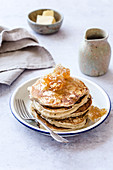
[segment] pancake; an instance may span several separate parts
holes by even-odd
[[[82,128],[86,125],[88,118],[88,112],[91,106],[92,102],[92,98],[90,94],[89,90],[85,84],[80,80],[76,78],[70,76],[70,70],[60,65],[56,66],[56,67],[53,72],[47,75],[40,78],[29,88],[31,103],[31,111],[32,115],[43,122],[49,127],[53,130],[58,131],[68,131]],[[43,128],[41,125],[39,127]]]
[[[41,116],[35,109],[31,107],[31,112],[33,116],[40,120],[44,123],[50,128],[53,130],[58,131],[70,131],[82,128],[86,125],[87,121],[87,113],[83,116],[74,118],[70,118],[61,120],[49,119],[45,119],[42,117]],[[39,124],[39,127],[43,129],[45,128]]]
[[[78,116],[84,114],[85,111],[88,110],[88,109],[90,106],[92,102],[91,96],[89,94],[85,96],[84,95],[84,99],[83,97],[80,102],[75,104],[74,106],[67,108],[53,108],[45,107],[39,104],[38,102],[32,101],[33,105],[32,103],[32,107],[34,107],[34,109],[38,110],[38,111],[43,117],[57,119],[62,119],[67,118],[71,116],[72,117]]]
[[[80,117],[76,117],[72,118],[71,116],[71,118],[63,119],[55,120],[57,119],[46,119],[46,121],[47,121],[51,124],[56,126],[57,127],[67,128],[74,129],[78,129],[82,127],[86,124],[86,116],[87,118],[86,113],[85,115]]]
[[[50,89],[46,89],[45,91],[45,87],[43,83],[43,78],[38,79],[35,84],[32,85],[30,92],[30,99],[38,101],[41,105],[45,106],[54,107],[69,107],[74,105],[79,99],[81,97],[88,93],[89,93],[89,91],[88,89],[82,81],[76,78],[70,77],[68,79],[64,80],[64,83],[63,88],[59,89],[61,90],[54,91]]]

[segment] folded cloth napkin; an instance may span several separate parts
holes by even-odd
[[[38,69],[49,68],[55,66],[55,63],[51,55],[43,46],[39,45],[38,40],[25,29],[23,28],[18,28],[10,30],[6,28],[2,27],[0,27],[0,83],[9,85],[26,69]]]

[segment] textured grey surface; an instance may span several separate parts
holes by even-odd
[[[112,161],[113,157],[113,107],[110,115],[106,121],[101,125],[95,129],[89,132],[73,137],[69,137],[70,143],[68,144],[63,144],[55,142],[51,137],[45,136],[38,133],[37,132],[27,128],[19,123],[13,116],[10,111],[9,104],[9,100],[11,95],[15,89],[19,85],[25,81],[40,75],[50,72],[51,69],[46,70],[34,71],[27,71],[20,75],[18,79],[9,87],[5,85],[0,85],[0,169],[5,170],[15,169],[16,170],[26,169],[51,170],[70,170],[68,169],[77,170],[81,170],[85,169],[90,170],[113,170],[113,165]],[[54,1],[56,0],[32,0],[32,2],[29,0],[9,0],[11,1],[4,0],[0,0],[1,3],[0,8],[0,24],[7,27],[12,28],[19,27],[23,27],[27,29],[38,38],[39,42],[45,46],[51,53],[57,63],[61,63],[65,66],[70,67],[72,74],[83,77],[87,78],[95,82],[102,87],[109,95],[113,104],[113,60],[111,56],[110,66],[108,72],[103,76],[94,78],[86,76],[81,73],[79,69],[78,62],[78,52],[80,44],[84,35],[85,29],[93,27],[98,27],[108,31],[109,35],[109,41],[112,48],[113,40],[113,23],[112,19],[113,7],[113,0],[97,0],[93,1],[89,0],[69,0],[71,1],[60,0]],[[38,8],[52,8],[63,13],[64,17],[64,21],[61,29],[58,33],[51,35],[46,36],[42,35],[35,34],[29,27],[27,23],[27,13]]]

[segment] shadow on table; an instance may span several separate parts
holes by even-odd
[[[82,133],[82,134],[71,137],[68,137],[69,143],[65,144],[63,143],[59,143],[57,142],[53,139],[51,137],[40,134],[34,131],[34,132],[29,131],[30,135],[27,134],[27,137],[25,133],[24,135],[28,138],[30,137],[28,136],[32,136],[32,140],[34,144],[34,145],[38,142],[42,150],[45,152],[52,149],[53,151],[57,152],[61,151],[62,152],[68,153],[70,152],[72,153],[77,151],[92,150],[96,149],[97,148],[102,145],[103,145],[112,138],[113,138],[113,118],[113,108],[111,112],[111,113],[104,123],[99,126],[96,128],[88,132]]]
[[[68,38],[66,37],[70,35],[67,33],[67,30],[63,29],[59,30],[58,32],[51,34],[47,35],[49,34],[45,35],[41,35],[39,36],[44,36],[45,38],[48,37],[56,41],[57,40],[58,41],[62,41],[62,39],[66,39]]]
[[[112,109],[111,113],[105,122],[96,128],[88,132],[82,133],[82,134],[67,138],[70,142],[67,144],[61,144],[57,143],[57,144],[60,149],[65,148],[66,150],[66,148],[71,151],[84,150],[91,150],[96,148],[108,141],[112,136],[113,138],[113,122],[112,124],[113,120],[113,111]]]
[[[55,141],[50,137],[45,136],[41,137],[43,135],[40,135],[40,140],[42,140],[42,143],[40,143],[42,149],[46,151],[48,147],[49,148],[52,147],[53,149],[57,151],[60,150],[67,152],[73,152],[87,150],[93,150],[97,148],[101,145],[103,145],[111,138],[113,138],[113,120],[113,111],[112,109],[111,113],[105,122],[96,128],[88,132],[82,133],[82,134],[71,137],[68,137],[69,143],[65,144],[63,143],[59,143]],[[47,139],[47,143],[43,142],[46,141]],[[44,141],[43,140],[44,137]]]
[[[34,131],[20,124],[20,126],[16,119],[15,122],[15,128],[20,135],[23,136],[23,140],[26,141],[26,144],[30,142],[28,141],[32,141],[32,146],[37,148],[37,144],[43,151],[43,152],[47,153],[52,152],[54,155],[54,152],[64,152],[65,154],[78,152],[85,151],[93,150],[98,148],[106,143],[107,143],[113,139],[113,107],[109,116],[101,125],[94,129],[84,133],[82,133],[79,135],[74,136],[72,137],[68,137],[69,143],[66,144],[57,142],[49,136],[43,135],[36,131]]]
[[[92,81],[98,82],[97,83],[98,85],[100,81],[100,85],[102,83],[104,87],[105,84],[107,88],[110,84],[111,87],[111,82],[113,85],[113,70],[109,69],[106,74],[102,75],[103,76],[94,77],[90,77],[91,82]],[[89,76],[86,76],[85,74],[85,78],[89,78]]]

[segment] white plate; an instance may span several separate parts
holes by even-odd
[[[81,129],[79,130],[72,131],[66,132],[58,132],[58,134],[65,136],[70,136],[82,133],[90,130],[96,127],[102,123],[103,123],[110,113],[111,109],[111,102],[109,97],[105,91],[99,86],[91,81],[88,80],[83,78],[77,77],[78,78],[83,81],[88,88],[89,88],[91,95],[93,99],[93,103],[92,104],[100,108],[105,108],[107,109],[107,113],[103,116],[102,116],[100,120],[92,125],[89,126]],[[29,91],[28,93],[27,88],[33,84],[38,78],[37,78],[27,81],[18,87],[14,92],[10,99],[10,105],[11,111],[14,116],[19,122],[28,127],[32,129],[47,135],[50,133],[45,130],[38,128],[35,122],[29,122],[22,119],[18,113],[15,106],[15,99],[23,99],[29,111],[30,106]]]

